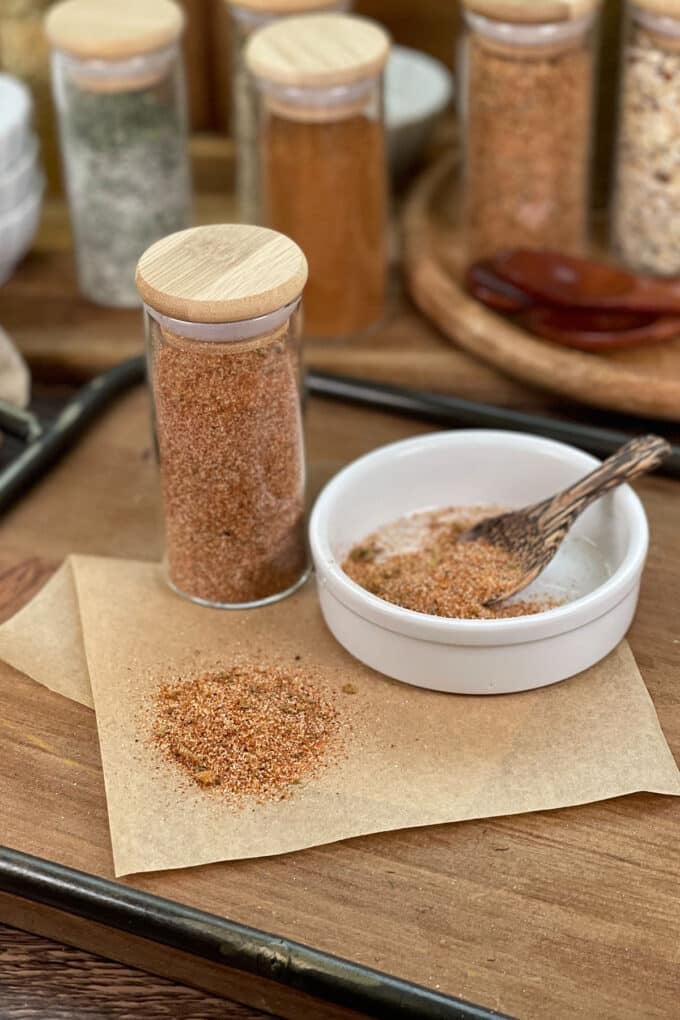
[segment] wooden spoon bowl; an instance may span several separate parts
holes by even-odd
[[[680,315],[680,279],[663,280],[634,274],[622,269],[599,262],[548,251],[518,250],[499,254],[487,260],[490,272],[532,296],[540,303],[565,307]]]

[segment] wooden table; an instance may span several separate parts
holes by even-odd
[[[114,883],[118,896],[137,889],[269,932],[451,996],[457,996],[523,1018],[666,1018],[677,1015],[680,998],[680,893],[678,889],[680,803],[670,798],[638,795],[580,808],[374,835],[285,856],[140,876]],[[150,450],[146,394],[140,389],[126,396],[47,479],[4,520],[0,536],[0,606],[5,618],[25,602],[70,551],[153,559],[157,554],[156,483]],[[0,666],[0,796],[3,807],[3,842],[17,850],[110,880],[112,869],[104,792],[94,717],[89,710],[50,693],[5,666]],[[16,871],[0,896],[0,920],[287,1017],[355,1016],[345,1007],[325,1004],[284,984],[297,965],[294,955],[262,953],[259,975],[156,942],[141,924],[127,931],[111,926],[107,904],[100,918],[71,914],[56,897],[46,904]],[[680,629],[676,608],[680,600],[679,485],[655,476],[638,485],[651,520],[652,544],[640,605],[630,639],[672,749],[680,754]],[[423,426],[388,416],[313,399],[308,408],[307,427],[314,488],[347,460],[383,443],[426,430]],[[46,348],[48,332],[39,337],[34,308],[24,298],[28,332]],[[13,286],[12,313],[18,322],[21,281]],[[26,292],[39,296],[37,275]],[[113,332],[121,318],[108,312]],[[89,313],[101,328],[102,311]]]

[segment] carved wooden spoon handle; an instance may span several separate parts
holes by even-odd
[[[649,435],[635,438],[625,444],[595,470],[545,503],[541,509],[541,523],[551,529],[562,526],[565,522],[578,516],[593,502],[609,491],[655,468],[671,451],[670,444],[662,437]]]

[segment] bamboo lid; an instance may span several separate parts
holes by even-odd
[[[50,43],[55,48],[85,59],[122,60],[161,49],[178,40],[184,26],[184,16],[180,7],[171,0],[64,0],[50,9],[45,20],[45,30]]]
[[[152,245],[142,256],[137,266],[136,286],[144,302],[163,315],[189,322],[206,323],[222,323],[239,321],[267,314],[285,306],[300,296],[307,279],[307,262],[300,248],[286,236],[267,228],[236,224],[220,224],[192,228],[169,235]]]
[[[651,14],[663,17],[668,17],[676,19],[680,19],[680,0],[633,0],[632,8],[638,8]]]
[[[228,6],[240,8],[264,15],[271,15],[300,14],[331,9],[336,9],[341,6],[340,0],[226,0]]]
[[[246,61],[249,68],[257,77],[276,84],[305,88],[326,87],[350,84],[375,77],[381,72],[388,58],[390,43],[388,34],[376,23],[367,19],[339,14],[316,14],[283,19],[265,27],[254,33],[246,47]]]
[[[505,21],[510,23],[537,24],[560,22],[580,19],[595,11],[600,5],[601,0],[463,0],[463,7],[472,12],[494,20]]]

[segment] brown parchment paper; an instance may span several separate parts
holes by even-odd
[[[224,612],[198,607],[169,592],[154,564],[76,556],[72,561],[101,745],[116,874],[190,866],[214,861],[282,853],[371,832],[574,805],[638,791],[680,795],[680,776],[631,653],[625,642],[600,665],[564,683],[532,692],[494,697],[465,697],[428,692],[389,680],[356,662],[335,642],[323,623],[312,582],[298,594],[276,605],[249,612]],[[351,726],[346,758],[275,804],[229,806],[216,790],[200,790],[165,763],[148,741],[148,703],[159,682],[225,664],[236,657],[305,667],[320,672]],[[341,692],[350,683],[357,693]]]
[[[0,627],[0,658],[52,690],[91,708],[93,704],[89,675],[85,657],[79,609],[71,562],[68,558],[47,582],[31,602]]]
[[[46,686],[85,704],[92,704],[88,667],[91,671],[104,765],[116,874],[184,866],[242,857],[273,854],[374,831],[566,806],[642,790],[680,795],[680,777],[630,650],[625,642],[600,665],[560,685],[524,694],[482,698],[435,694],[387,680],[351,659],[325,630],[312,585],[284,603],[255,612],[227,613],[203,609],[177,598],[165,588],[155,565],[78,556],[64,565],[28,606],[0,628],[0,657]],[[296,792],[291,800],[265,806],[228,807],[215,792],[197,790],[166,766],[147,742],[147,702],[159,680],[230,662],[235,657],[300,665],[322,672],[331,691],[351,683],[356,694],[337,693],[339,705],[351,725],[347,760]]]

